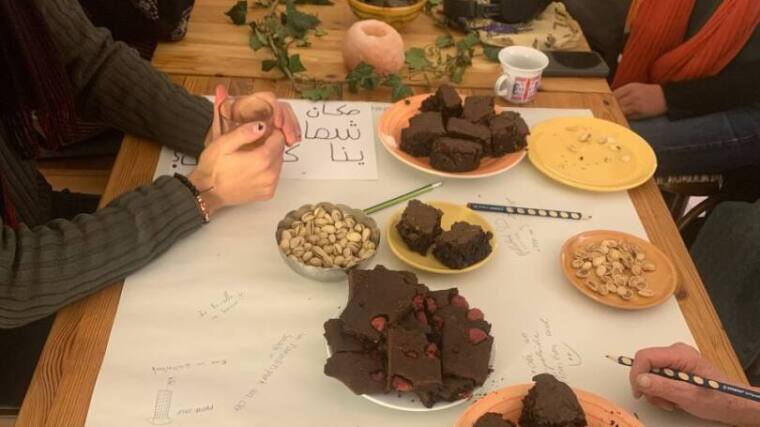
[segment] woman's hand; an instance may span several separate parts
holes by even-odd
[[[649,373],[652,368],[669,368],[728,383],[727,378],[694,348],[681,342],[667,347],[657,347],[645,349],[637,352],[633,366],[630,372],[630,382],[635,398],[645,396],[650,403],[668,411],[679,408],[698,417],[739,426],[760,426],[760,403],[754,402],[727,394],[699,387],[684,382],[673,380]]]
[[[629,83],[613,91],[614,96],[617,98],[623,112],[627,118],[634,119],[640,119],[662,115],[667,112],[667,105],[662,87],[656,84]]]
[[[268,200],[272,198],[277,186],[283,161],[283,154],[285,138],[281,131],[275,130],[267,137],[263,144],[252,150],[240,150],[243,146],[258,140],[267,134],[269,125],[264,122],[247,123],[212,141],[200,155],[198,165],[188,178],[201,193],[211,215],[221,207],[241,204],[254,201]]]
[[[284,136],[286,145],[291,146],[301,141],[301,130],[296,116],[291,106],[287,103],[279,101],[272,92],[260,92],[236,99],[232,115],[238,122],[263,121],[270,130],[280,130]],[[215,91],[214,116],[211,128],[207,136],[206,145],[215,139],[221,136],[221,128],[220,107],[228,95],[226,88],[222,85],[217,85]]]

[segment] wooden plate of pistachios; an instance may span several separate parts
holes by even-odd
[[[563,272],[572,285],[585,295],[600,303],[617,308],[633,310],[650,308],[663,303],[674,293],[677,283],[677,273],[673,264],[663,252],[649,242],[635,236],[622,232],[606,230],[585,231],[567,240],[561,249],[561,263]]]

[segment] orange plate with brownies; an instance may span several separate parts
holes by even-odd
[[[477,401],[466,410],[456,423],[455,427],[473,427],[477,420],[487,413],[495,413],[502,414],[503,418],[516,423],[523,409],[523,400],[534,384],[518,384],[490,393]],[[639,420],[624,409],[612,402],[601,397],[585,391],[572,388],[585,414],[588,426],[593,427],[611,426],[628,427],[643,427]]]
[[[416,169],[435,175],[453,178],[470,179],[489,177],[505,172],[520,162],[526,156],[526,150],[524,149],[498,157],[483,156],[478,167],[473,170],[465,172],[449,172],[436,169],[431,165],[430,157],[416,157],[400,149],[402,129],[407,128],[411,118],[420,113],[419,109],[425,99],[433,94],[424,94],[411,97],[395,103],[385,111],[380,120],[378,127],[378,133],[383,146],[395,157],[404,163]],[[496,106],[494,112],[499,113],[507,109]]]

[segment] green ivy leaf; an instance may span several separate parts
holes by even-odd
[[[412,70],[416,71],[423,70],[430,67],[431,65],[430,61],[426,57],[424,49],[416,47],[408,50],[405,55],[405,61],[408,66]]]
[[[346,81],[351,92],[355,93],[360,87],[369,90],[375,89],[380,82],[380,77],[375,71],[373,66],[363,62],[360,62],[346,77]]]
[[[262,71],[267,72],[271,70],[277,66],[279,61],[271,59],[267,59],[262,61]]]
[[[326,100],[331,98],[340,94],[340,85],[334,84],[322,84],[309,89],[305,89],[301,91],[301,95],[305,98],[313,101]]]
[[[460,39],[457,45],[458,50],[467,50],[471,49],[479,43],[479,35],[475,32],[470,32],[464,38]]]
[[[322,37],[326,35],[327,33],[328,32],[321,27],[317,27],[314,31],[315,36],[320,37]]]
[[[296,39],[300,39],[304,37],[308,31],[316,28],[322,22],[314,15],[299,11],[295,6],[293,0],[288,0],[285,13],[282,16],[286,29],[291,36]]]
[[[502,48],[502,47],[498,46],[484,45],[483,50],[485,57],[489,60],[493,62],[499,62],[498,55]]]
[[[445,34],[438,37],[435,41],[435,46],[440,49],[450,47],[454,45],[454,41],[453,37],[449,34]]]
[[[460,66],[455,66],[451,71],[449,75],[449,79],[454,83],[458,84],[462,82],[464,73],[465,73],[466,67],[464,66],[458,65]]]
[[[301,72],[306,71],[306,69],[302,63],[300,59],[300,54],[294,54],[289,57],[287,66],[290,71],[294,74]]]
[[[261,41],[259,32],[255,31],[251,33],[249,40],[249,44],[251,48],[255,51],[257,51],[265,46],[265,44]]]
[[[240,0],[231,8],[224,14],[231,18],[232,22],[236,25],[243,25],[246,23],[247,11],[248,7],[247,0]]]
[[[330,0],[295,0],[295,4],[302,4],[321,5],[334,5],[334,3]]]
[[[392,101],[395,102],[402,99],[412,95],[413,93],[411,89],[403,83],[403,81],[398,74],[389,74],[382,84],[384,86],[391,87],[392,91]]]

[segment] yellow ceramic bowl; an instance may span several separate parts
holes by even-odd
[[[403,7],[381,7],[368,4],[360,0],[348,0],[349,5],[354,14],[361,19],[376,19],[387,23],[397,29],[399,29],[415,19],[422,11],[426,2],[425,0],[421,0],[412,5]]]

